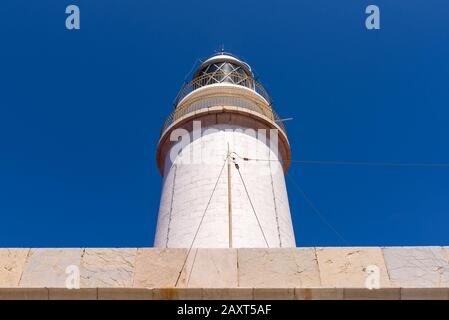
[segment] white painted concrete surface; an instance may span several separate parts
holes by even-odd
[[[171,161],[169,151],[165,157],[164,174],[160,207],[154,246],[158,247],[185,248],[191,245],[217,180],[218,183],[194,243],[192,247],[225,248],[229,247],[228,192],[228,173],[226,163],[228,144],[231,151],[241,156],[264,161],[245,161],[234,155],[261,226],[257,221],[238,171],[233,162],[231,167],[232,213],[232,245],[237,248],[262,248],[271,247],[296,247],[283,171],[276,150],[270,149],[269,132],[266,141],[259,140],[254,131],[245,132],[246,129],[257,127],[256,120],[248,118],[248,128],[229,124],[213,124],[203,127],[201,138],[192,141]],[[221,168],[223,173],[219,177]]]

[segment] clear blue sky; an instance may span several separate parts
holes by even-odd
[[[1,0],[0,10],[0,247],[152,246],[162,181],[154,161],[160,126],[172,109],[172,102],[195,59],[207,57],[223,43],[226,50],[243,57],[256,71],[275,101],[275,108],[282,117],[294,117],[287,126],[294,159],[312,160],[449,163],[449,2],[445,0],[413,1],[260,1],[167,1],[107,0],[35,1]],[[449,168],[378,167],[292,164],[289,174],[302,188],[329,225],[322,221],[288,179],[287,184],[298,246],[383,245],[449,245]],[[364,26],[365,6],[376,3],[381,9],[381,31],[367,31]],[[65,6],[74,3],[81,8],[81,31],[65,30]]]

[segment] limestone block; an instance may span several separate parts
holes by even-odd
[[[49,293],[47,288],[0,288],[0,300],[49,300]]]
[[[137,248],[87,248],[83,253],[81,261],[81,287],[86,288],[93,288],[98,287],[102,288],[111,287],[132,287],[135,260],[137,252]]]
[[[202,295],[204,300],[254,300],[253,288],[205,288]]]
[[[0,299],[186,299],[236,300],[265,299],[335,299],[449,299],[449,262],[448,247],[396,247],[376,248],[295,248],[201,249],[193,248],[187,257],[188,249],[137,248],[111,249],[0,249]],[[81,289],[66,289],[66,267],[72,265],[80,267]],[[364,283],[369,275],[366,271],[373,265],[379,268],[380,289],[367,290]]]
[[[343,300],[344,295],[343,294],[344,289],[340,288],[295,288],[295,299],[298,300]]]
[[[97,300],[98,294],[96,288],[92,288],[84,289],[86,288],[77,289],[55,288],[49,288],[49,300]]]
[[[138,288],[168,288],[175,287],[176,282],[187,255],[188,249],[173,248],[167,249],[154,248],[150,249],[143,248],[138,250],[136,259],[134,281],[133,287]],[[192,249],[189,255],[178,282],[178,287],[185,286],[187,277],[190,271],[190,267],[197,249]]]
[[[401,300],[449,300],[449,288],[401,288]]]
[[[139,288],[98,288],[98,300],[153,300],[153,289]]]
[[[31,249],[28,256],[19,286],[23,288],[44,287],[59,288],[66,287],[66,280],[69,275],[65,273],[68,266],[75,266],[80,267],[82,249],[76,248],[40,249]]]
[[[371,289],[363,288],[344,288],[344,299],[347,300],[400,300],[401,296],[401,292],[400,288],[389,288]]]
[[[269,249],[238,249],[238,267],[239,287],[274,288],[314,287],[320,287],[319,272],[314,248],[273,248]]]
[[[442,247],[389,247],[383,249],[385,259],[392,285],[397,287],[410,288],[443,287],[449,287],[449,265],[446,257],[446,253]]]
[[[153,291],[153,299],[156,300],[202,300],[202,288],[154,288]]]
[[[19,283],[25,264],[28,253],[30,249],[21,248],[19,249],[0,248],[0,288],[7,288],[18,287]]]
[[[330,288],[334,287],[341,288],[364,288],[370,271],[375,269],[379,271],[379,283],[381,288],[390,287],[388,275],[381,249],[377,247],[344,247],[334,248],[329,247],[325,248],[316,248],[316,252],[319,266],[322,287]]]
[[[231,287],[229,288],[237,287],[237,249],[198,249],[196,252],[196,257],[194,258],[194,262],[191,268],[189,279],[187,281],[187,287],[214,288]]]
[[[295,292],[294,288],[254,288],[254,300],[294,300]]]
[[[186,262],[186,258],[188,249],[139,249],[137,254],[134,282],[134,287],[159,288],[170,287],[174,287],[179,276],[177,287],[208,288],[219,287],[237,287],[237,251],[234,249],[192,249]],[[180,276],[179,274],[185,261],[185,265]]]
[[[449,265],[449,247],[447,246],[443,246],[445,247],[441,247],[443,248],[443,251],[445,254],[446,261],[448,262]]]

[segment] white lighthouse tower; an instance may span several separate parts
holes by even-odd
[[[290,157],[290,148],[283,122],[272,109],[271,99],[261,84],[256,81],[249,65],[233,55],[222,52],[209,58],[198,67],[191,80],[182,90],[175,101],[175,109],[163,125],[157,151],[157,163],[163,178],[163,184],[154,246],[185,248],[193,247],[214,248],[258,248],[295,247],[295,239],[292,225],[284,174],[288,169]]]

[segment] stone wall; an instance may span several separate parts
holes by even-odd
[[[314,248],[241,249],[192,249],[187,258],[188,249],[130,248],[89,248],[51,249],[47,248],[19,249],[0,249],[0,299],[200,299],[411,299],[422,298],[449,299],[449,247],[318,247]],[[80,289],[66,289],[67,266],[75,266],[79,269]],[[369,272],[374,268],[378,271],[380,288],[369,290],[365,285]]]

